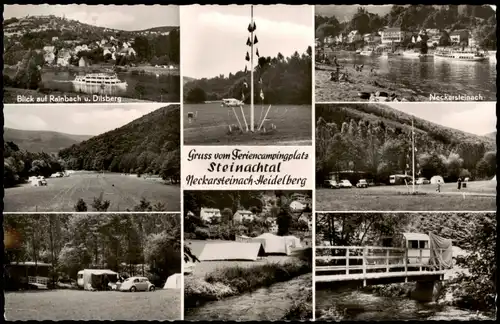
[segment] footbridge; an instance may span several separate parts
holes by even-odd
[[[432,258],[430,248],[402,248],[367,246],[316,246],[316,252],[315,283],[322,283],[357,283],[363,286],[379,284],[386,284],[398,282],[406,282],[413,281],[418,283],[415,292],[416,299],[425,300],[432,299],[435,283],[443,281],[445,272],[450,267],[445,267],[441,261],[445,250],[434,249]]]

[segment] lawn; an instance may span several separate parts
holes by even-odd
[[[227,135],[229,125],[239,125],[231,108],[222,107],[220,103],[212,103],[208,104],[185,104],[183,109],[184,119],[184,145],[219,145],[234,144],[257,145],[312,145],[312,106],[292,106],[280,105],[272,106],[269,112],[263,127],[269,132],[244,133]],[[255,124],[258,124],[261,119],[264,116],[268,106],[255,105]],[[250,110],[248,104],[244,108],[247,123],[250,124]],[[245,127],[240,108],[234,108],[244,129]],[[187,116],[191,111],[195,116],[191,122],[190,122]],[[269,131],[272,123],[277,127],[274,131]]]
[[[109,173],[103,174],[88,172],[77,172],[68,177],[47,179],[47,186],[35,187],[28,184],[13,188],[6,188],[4,198],[4,212],[69,212],[74,211],[74,206],[81,197],[86,202],[89,211],[93,211],[91,207],[94,198],[98,198],[103,192],[103,199],[111,201],[108,211],[125,211],[139,204],[143,197],[153,205],[160,202],[165,205],[167,211],[180,212],[180,187],[176,185],[168,185],[153,179],[145,179],[134,176]]]
[[[169,290],[158,290],[154,292],[141,292],[131,293],[111,291],[105,292],[94,292],[79,290],[60,290],[17,292],[5,292],[5,316],[8,321],[17,320],[23,321],[30,320],[56,320],[155,320],[161,321],[181,319],[181,290],[177,289]]]
[[[496,182],[492,181],[476,181],[468,183],[468,188],[459,191],[455,183],[442,184],[440,193],[436,192],[436,185],[428,185],[416,186],[416,190],[424,194],[418,195],[405,195],[412,187],[400,186],[390,186],[372,187],[364,189],[355,188],[349,189],[316,189],[316,210],[319,211],[387,211],[392,210],[405,211],[496,211]]]

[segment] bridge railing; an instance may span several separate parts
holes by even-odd
[[[340,275],[359,274],[364,274],[374,272],[393,272],[426,271],[440,271],[445,269],[441,264],[434,265],[429,263],[431,253],[429,248],[422,248],[416,249],[385,247],[364,246],[316,246],[316,272],[336,272]],[[441,248],[438,252],[443,253]]]

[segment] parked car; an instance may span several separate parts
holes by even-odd
[[[430,181],[424,177],[421,177],[417,179],[416,182],[417,185],[428,184],[430,184]]]
[[[351,188],[353,187],[350,181],[348,180],[341,180],[340,183],[340,187],[343,188]]]
[[[368,186],[368,182],[364,179],[360,179],[356,185],[357,188],[367,188]]]
[[[325,184],[324,182],[325,187],[333,189],[338,189],[340,188],[340,184],[335,180],[325,180]]]
[[[129,291],[133,292],[138,291],[155,291],[155,286],[150,282],[148,278],[144,277],[129,277],[122,283],[117,286],[117,290],[122,291]]]

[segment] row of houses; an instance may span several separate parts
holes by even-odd
[[[336,36],[328,36],[323,39],[316,39],[316,46],[321,46],[321,43],[328,45],[346,43],[354,43],[362,41],[369,45],[377,45],[381,44],[385,45],[392,44],[398,44],[403,42],[406,37],[411,37],[411,42],[415,43],[421,41],[423,35],[427,35],[427,44],[431,46],[436,43],[439,43],[442,33],[439,29],[423,29],[418,32],[405,31],[398,27],[387,27],[373,33],[361,34],[356,30],[351,31],[348,33],[342,33]],[[461,30],[447,31],[449,35],[451,44],[465,44],[469,46],[475,46],[476,42],[472,35],[472,33],[462,28]]]

